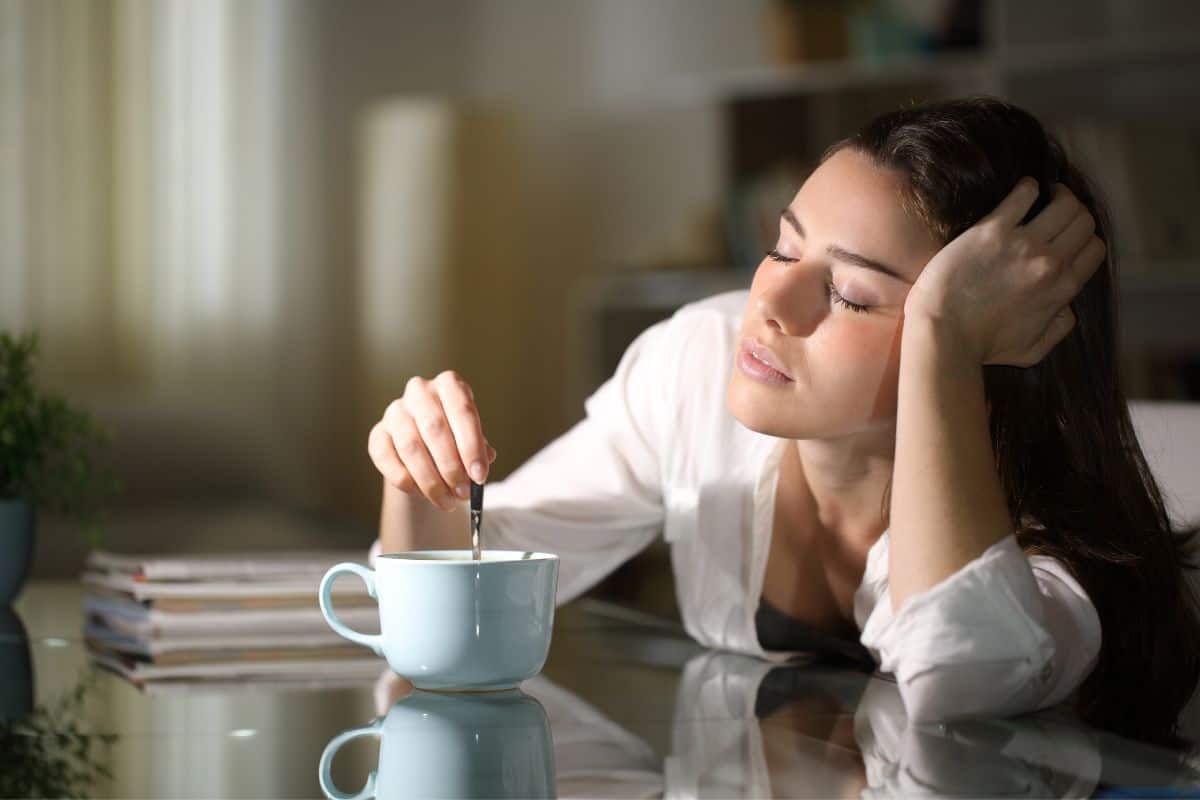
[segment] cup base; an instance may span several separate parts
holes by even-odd
[[[439,685],[435,686],[425,685],[409,678],[408,680],[413,684],[414,688],[424,691],[443,693],[478,693],[507,691],[518,688],[521,682],[510,682],[464,686],[445,686]]]

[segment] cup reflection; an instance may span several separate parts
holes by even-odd
[[[518,689],[471,694],[415,690],[393,703],[386,713],[365,726],[341,732],[327,744],[320,760],[319,779],[323,793],[334,800],[374,797],[389,798],[530,798],[555,797],[555,762],[549,722],[545,710],[536,699]],[[330,771],[337,752],[347,741],[364,736],[380,736],[378,765],[359,792],[346,794],[333,784]]]

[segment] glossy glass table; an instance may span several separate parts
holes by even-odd
[[[118,797],[716,797],[1034,796],[1061,797],[1200,796],[1200,776],[1191,757],[1086,727],[1060,708],[1016,718],[910,726],[895,684],[885,676],[818,664],[776,667],[756,659],[703,649],[673,625],[598,601],[583,599],[558,609],[551,653],[544,672],[512,692],[465,694],[415,692],[380,666],[379,676],[356,684],[242,682],[217,686],[195,683],[141,688],[89,662],[81,638],[81,589],[75,582],[31,582],[0,625],[0,710],[5,718],[0,757],[5,793]]]

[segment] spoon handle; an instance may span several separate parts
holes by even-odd
[[[480,530],[482,518],[482,512],[484,485],[471,480],[470,500],[472,545],[473,558],[477,561],[481,559]]]

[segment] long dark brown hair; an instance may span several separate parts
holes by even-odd
[[[1074,707],[1084,722],[1127,736],[1179,748],[1190,746],[1178,733],[1179,715],[1200,680],[1200,611],[1183,569],[1198,567],[1186,559],[1199,528],[1174,529],[1134,431],[1119,377],[1116,250],[1109,210],[1090,180],[1071,162],[1059,141],[1029,112],[997,98],[982,96],[911,105],[876,117],[855,134],[826,148],[821,163],[845,146],[870,157],[877,166],[903,174],[903,204],[945,244],[988,214],[1026,174],[1038,179],[1041,193],[1021,223],[1028,222],[1051,201],[1054,182],[1064,183],[1096,219],[1095,233],[1107,245],[1106,259],[1071,303],[1078,324],[1040,363],[1027,367],[985,365],[983,369],[994,458],[1019,544],[1027,554],[1045,554],[1061,560],[1089,594],[1102,624],[1102,644],[1098,662],[1074,695]]]

